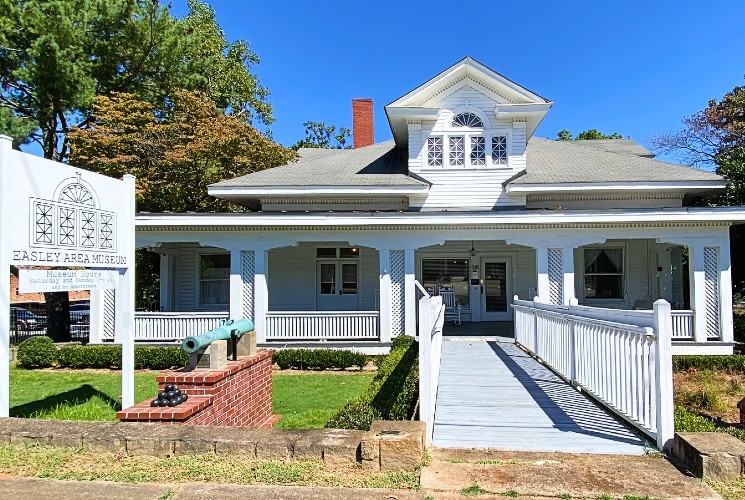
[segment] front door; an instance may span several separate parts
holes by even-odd
[[[358,263],[341,261],[319,261],[317,269],[317,310],[322,311],[334,311],[357,310],[359,303],[358,299],[359,287]]]
[[[509,281],[510,267],[507,260],[487,259],[483,259],[481,263],[481,277],[482,281],[481,300],[481,321],[511,321],[512,317],[509,305],[511,302],[510,297],[511,289]]]

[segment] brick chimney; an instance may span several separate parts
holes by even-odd
[[[366,98],[362,99],[352,99],[353,123],[353,129],[354,149],[372,145],[374,142],[373,102],[371,98]]]

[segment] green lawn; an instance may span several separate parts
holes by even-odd
[[[10,415],[18,417],[66,419],[81,420],[115,420],[115,413],[120,406],[121,378],[120,372],[109,372],[98,370],[25,370],[12,367],[11,372]],[[368,373],[350,374],[337,374],[319,373],[297,375],[289,373],[273,375],[273,400],[274,412],[284,415],[276,427],[295,428],[322,428],[329,417],[347,402],[359,396],[374,376]],[[138,371],[135,377],[136,401],[154,397],[157,391],[156,371]]]

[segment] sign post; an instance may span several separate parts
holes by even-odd
[[[122,344],[122,408],[134,405],[134,212],[135,178],[129,175],[119,180],[13,150],[10,137],[0,136],[0,283],[0,418],[9,416],[9,341],[10,337],[9,298],[10,266],[54,268],[71,268],[83,271],[25,271],[21,273],[26,287],[57,287],[43,291],[82,289],[87,279],[91,286],[87,289],[98,289],[110,286],[111,281],[116,281],[117,299],[116,324],[117,338]],[[117,276],[100,269],[113,269]]]

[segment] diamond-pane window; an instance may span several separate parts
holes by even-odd
[[[507,136],[493,136],[492,139],[492,163],[496,165],[507,165]]]
[[[456,127],[483,128],[483,122],[478,116],[473,113],[469,112],[465,112],[457,115],[453,118],[452,122],[452,126]]]
[[[465,158],[464,137],[461,136],[449,137],[449,154],[450,166],[463,166]]]
[[[485,138],[480,136],[471,137],[471,150],[470,157],[472,166],[481,166],[485,165],[486,148],[485,147]]]
[[[64,245],[76,245],[76,211],[77,210],[65,207],[59,207],[59,244]]]
[[[443,141],[442,137],[429,137],[428,140],[428,166],[442,166],[443,162]]]

